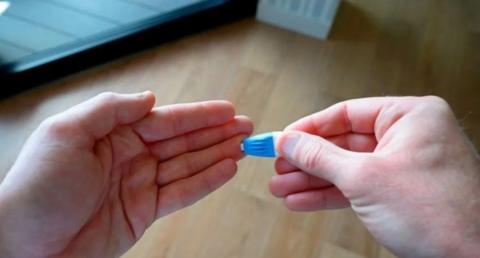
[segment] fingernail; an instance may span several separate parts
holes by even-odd
[[[300,135],[296,133],[288,133],[283,139],[283,143],[281,143],[281,149],[283,153],[289,157],[293,157],[295,148],[297,145],[300,139],[301,135]]]
[[[137,94],[141,97],[145,97],[150,95],[153,93],[150,91],[144,91],[144,92]]]

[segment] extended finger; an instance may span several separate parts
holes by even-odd
[[[200,172],[218,162],[222,160],[229,159],[237,161],[244,157],[244,155],[240,148],[240,143],[246,137],[243,135],[239,135],[221,143],[199,151],[183,154],[167,161],[159,163],[157,178],[157,184],[163,186],[177,180],[189,177]]]
[[[187,152],[195,151],[206,148],[224,141],[232,137],[240,134],[245,135],[251,135],[253,128],[252,122],[247,117],[239,116],[227,124],[195,131],[173,138],[153,143],[150,148],[152,154],[161,161],[163,161]]]
[[[270,192],[275,196],[281,198],[291,194],[324,188],[333,185],[327,181],[317,177],[312,176],[307,173],[300,171],[284,174],[275,176],[271,178],[269,184]]]
[[[232,103],[225,101],[208,101],[206,102],[184,104],[178,104],[156,108],[145,118],[134,125],[134,129],[142,138],[145,142],[153,142],[163,140],[204,128],[212,127],[224,124],[234,119],[235,112]]]
[[[164,216],[177,210],[188,206],[194,203],[220,187],[235,175],[237,168],[236,162],[233,160],[227,159],[219,162],[199,173],[187,178],[181,179],[159,189],[157,199],[158,197],[157,206],[157,218]]]
[[[303,131],[308,133],[325,137],[335,136],[347,133],[374,134],[375,132],[375,123],[382,109],[388,107],[396,98],[379,98],[367,98],[350,100],[336,104],[324,110],[301,119],[287,127],[286,130],[290,130]]]
[[[290,163],[285,159],[281,157],[280,157],[275,160],[275,170],[276,170],[278,174],[282,174],[289,173],[294,171],[298,171],[299,169]]]
[[[287,196],[284,201],[287,208],[293,211],[298,211],[302,212],[315,211],[327,209],[339,209],[346,208],[350,207],[350,202],[345,197],[339,189],[335,187],[332,187],[324,189],[311,191],[292,194]]]

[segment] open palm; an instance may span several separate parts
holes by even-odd
[[[0,250],[12,257],[118,257],[130,248],[156,219],[193,203],[218,188],[231,178],[236,172],[236,162],[244,156],[239,147],[242,139],[252,131],[251,121],[244,117],[235,117],[233,106],[228,102],[216,101],[168,106],[152,109],[155,101],[153,94],[122,95],[109,93],[103,94],[47,120],[35,131],[27,142],[15,164],[0,187],[0,215],[4,223],[2,232],[9,232],[8,239],[0,236]]]

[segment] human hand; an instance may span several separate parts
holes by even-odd
[[[275,166],[278,174],[270,180],[270,190],[276,197],[284,198],[287,208],[297,211],[307,211],[351,207],[375,238],[400,257],[480,257],[480,158],[459,127],[454,116],[446,102],[436,97],[374,98],[352,100],[340,103],[316,114],[303,118],[289,126],[277,141],[277,148],[282,157],[278,159]]]
[[[154,94],[148,93],[125,95],[109,93],[100,95],[43,122],[25,144],[17,160],[0,187],[0,257],[113,257],[120,256],[133,245],[156,219],[189,205],[215,190],[235,175],[236,162],[243,157],[240,147],[241,140],[252,132],[252,124],[248,118],[234,116],[234,108],[229,102],[217,101],[167,106],[152,109],[155,101]]]

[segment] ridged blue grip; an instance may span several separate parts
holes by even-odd
[[[243,141],[243,150],[246,155],[253,156],[262,157],[273,158],[277,156],[275,149],[275,133],[266,133],[258,135],[248,138]]]

